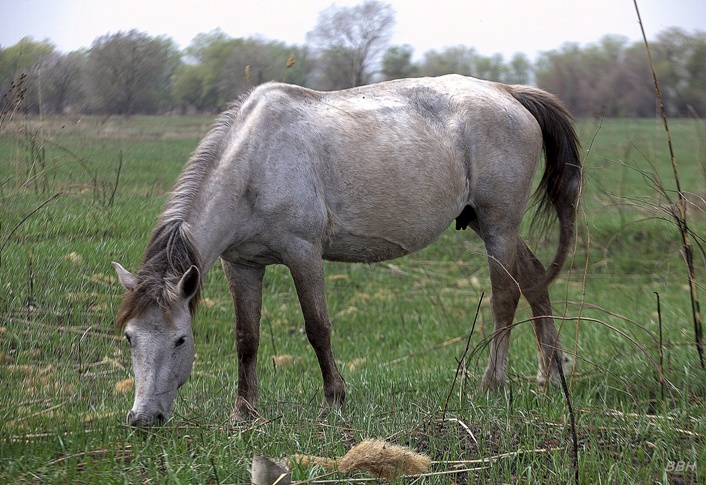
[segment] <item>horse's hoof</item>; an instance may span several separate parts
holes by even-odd
[[[499,393],[503,391],[506,387],[506,383],[504,378],[499,378],[493,371],[486,370],[482,379],[481,383],[481,387],[484,392],[491,393]]]
[[[316,421],[320,423],[325,422],[327,421],[329,414],[329,406],[324,403],[324,404],[321,405],[317,414]]]
[[[325,398],[322,402],[317,417],[317,421],[326,421],[329,415],[334,414],[338,414],[340,417],[340,412],[345,408],[346,400],[345,391],[342,390],[330,398]]]
[[[236,405],[231,413],[230,418],[232,424],[238,424],[255,419],[260,417],[256,409],[252,406],[244,399],[238,398]]]
[[[548,384],[550,381],[555,385],[553,375],[550,380],[544,371],[539,370],[537,374],[537,386],[540,393],[545,393],[548,389]]]
[[[562,361],[562,369],[565,379],[568,383],[569,375],[573,372],[574,362],[573,358],[566,354],[563,354]],[[560,388],[562,387],[560,374],[557,367],[552,367],[551,378],[551,383],[556,387]]]
[[[317,422],[328,422],[329,418],[332,417],[338,421],[345,420],[343,413],[344,405],[338,403],[330,404],[324,401],[321,405],[318,412],[317,417]]]
[[[254,418],[250,413],[244,413],[236,409],[231,412],[230,418],[231,424],[236,425],[241,424],[245,422],[250,421]]]
[[[546,372],[540,369],[537,374],[537,384],[540,391],[543,392],[547,391],[549,384],[557,388],[561,388],[561,378],[559,374],[557,366],[552,366],[551,375],[547,376]],[[574,361],[572,357],[566,354],[563,354],[562,361],[562,368],[565,378],[567,380],[569,375],[572,371],[574,366]]]

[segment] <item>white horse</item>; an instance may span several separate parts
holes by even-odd
[[[284,264],[290,269],[302,309],[307,336],[316,353],[321,370],[326,404],[339,405],[345,401],[344,381],[337,368],[331,348],[322,259],[368,263],[400,257],[430,245],[456,219],[456,229],[472,228],[484,241],[489,263],[495,331],[482,384],[487,390],[504,386],[506,379],[506,359],[511,325],[519,298],[524,293],[532,309],[539,352],[538,385],[557,381],[556,359],[563,358],[553,319],[547,286],[560,271],[570,249],[582,175],[578,142],[571,117],[553,95],[530,87],[505,85],[454,75],[433,78],[397,80],[336,92],[319,92],[292,85],[270,83],[258,87],[223,113],[187,163],[155,228],[138,272],[134,275],[115,262],[118,278],[126,290],[117,320],[131,346],[136,385],[135,403],[127,418],[135,426],[167,420],[176,391],[190,376],[194,354],[192,319],[198,303],[203,276],[220,256],[234,302],[237,335],[238,391],[232,418],[242,419],[255,414],[258,398],[256,367],[264,269],[269,264]],[[545,171],[536,194],[544,217],[554,211],[560,223],[557,255],[546,270],[518,234],[542,149],[546,155]]]

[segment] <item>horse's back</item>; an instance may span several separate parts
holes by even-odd
[[[350,261],[373,261],[393,258],[421,249],[436,240],[469,203],[471,190],[479,170],[485,170],[480,160],[488,157],[485,146],[514,143],[502,130],[524,120],[515,102],[499,85],[460,76],[445,76],[440,78],[407,79],[333,92],[318,92],[294,86],[272,83],[255,89],[241,108],[248,119],[257,142],[251,142],[254,184],[271,188],[260,202],[268,204],[262,215],[291,213],[276,222],[280,225],[305,223],[308,232],[319,233],[325,258]]]

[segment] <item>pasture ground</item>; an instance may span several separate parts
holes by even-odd
[[[236,357],[232,306],[221,269],[216,264],[205,279],[204,302],[194,324],[197,357],[191,379],[178,393],[170,422],[162,428],[141,431],[124,425],[133,398],[129,349],[112,327],[122,291],[109,264],[114,259],[135,270],[166,194],[212,119],[196,117],[65,117],[42,121],[18,117],[0,126],[0,483],[247,483],[253,453],[279,458],[297,453],[336,457],[365,438],[383,438],[431,456],[431,476],[404,479],[410,483],[571,483],[573,472],[567,405],[559,389],[541,394],[535,385],[536,347],[530,322],[519,323],[513,332],[509,365],[510,385],[506,394],[488,396],[477,391],[488,353],[483,343],[492,330],[486,260],[478,237],[450,228],[435,245],[404,259],[372,265],[326,264],[334,352],[347,385],[349,405],[317,421],[322,392],[316,358],[306,340],[299,306],[286,267],[269,267],[266,277],[259,366],[262,419],[235,426],[228,421],[235,393]],[[576,356],[568,378],[576,417],[581,483],[706,483],[706,372],[699,366],[679,233],[668,212],[676,196],[664,131],[658,120],[585,120],[577,126],[588,156],[585,163],[586,181],[574,259],[551,288],[565,349]],[[697,276],[703,301],[706,276],[701,238],[706,234],[706,122],[674,119],[670,125],[683,188],[689,199],[689,221],[695,236]],[[315,468],[294,470],[293,479],[348,481],[366,476],[329,475]],[[546,262],[555,250],[555,239],[529,236],[529,242]],[[662,388],[658,376],[660,317],[663,325],[663,368],[674,389]],[[477,305],[486,291],[470,342],[470,351],[459,367]],[[530,316],[523,300],[515,321],[522,322]]]

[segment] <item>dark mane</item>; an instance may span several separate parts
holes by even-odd
[[[202,264],[182,221],[173,221],[156,227],[146,249],[140,269],[136,275],[138,283],[133,290],[125,292],[117,318],[116,323],[118,329],[124,328],[128,321],[151,305],[156,304],[168,311],[177,297],[175,289],[180,279],[192,265],[201,270]],[[190,311],[193,317],[200,300],[201,288],[201,281],[194,297],[189,302]]]
[[[156,304],[168,311],[177,297],[175,290],[180,279],[191,266],[196,266],[203,276],[201,261],[185,221],[190,211],[195,195],[201,188],[205,179],[220,158],[227,144],[227,139],[238,116],[242,100],[238,100],[231,105],[228,110],[221,114],[190,158],[179,178],[153,232],[144,254],[142,263],[136,275],[137,285],[134,289],[125,292],[116,321],[117,329],[123,329],[129,320],[150,306]],[[190,301],[190,311],[193,316],[200,300],[201,281],[195,295]]]

